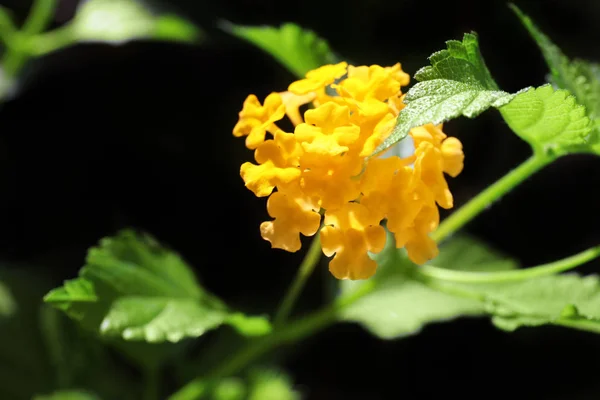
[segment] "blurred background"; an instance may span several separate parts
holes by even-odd
[[[284,90],[294,77],[262,51],[217,29],[219,19],[246,25],[297,23],[321,35],[340,56],[359,64],[391,65],[399,61],[411,76],[449,39],[461,39],[463,32],[477,31],[487,65],[501,88],[510,92],[544,83],[547,69],[538,48],[504,1],[457,0],[437,3],[408,0],[347,0],[343,2],[250,0],[226,1],[173,0],[150,2],[151,7],[175,12],[195,22],[206,34],[199,45],[138,41],[117,46],[106,44],[81,44],[33,61],[26,66],[17,93],[0,107],[0,259],[14,268],[30,264],[51,287],[77,275],[89,246],[127,226],[145,230],[183,255],[195,267],[203,285],[229,303],[251,313],[274,309],[289,284],[303,255],[273,250],[259,237],[259,223],[267,219],[266,202],[245,189],[239,175],[239,165],[253,156],[231,132],[244,98],[251,92],[262,98],[270,92]],[[513,333],[498,331],[487,319],[464,319],[428,326],[418,335],[393,341],[375,339],[357,325],[340,324],[280,353],[284,366],[309,400],[427,398],[442,396],[560,399],[599,399],[600,388],[595,361],[600,355],[600,336],[554,327],[521,329]],[[528,266],[559,259],[600,243],[600,158],[582,155],[565,157],[539,173],[489,209],[466,230]],[[464,173],[449,182],[458,207],[528,157],[529,147],[512,134],[497,112],[490,110],[475,120],[460,119],[447,124],[445,131],[463,141],[466,157]],[[600,3],[594,0],[515,1],[568,56],[600,61]],[[323,262],[321,271],[312,277],[299,306],[299,312],[315,309],[326,300],[333,280]],[[59,26],[73,17],[78,0],[62,0],[53,26]],[[17,19],[27,16],[30,0],[1,0],[0,4],[12,10]],[[599,261],[580,268],[583,273],[600,272]],[[192,351],[202,353],[206,344],[202,339]]]

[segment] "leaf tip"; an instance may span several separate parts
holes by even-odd
[[[223,31],[230,34],[234,34],[236,29],[236,25],[230,21],[224,19],[220,19],[216,22],[216,26]]]

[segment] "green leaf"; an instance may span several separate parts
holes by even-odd
[[[454,40],[446,41],[447,49],[439,51],[433,54],[429,58],[431,65],[423,68],[416,73],[415,77],[419,82],[408,91],[404,100],[406,106],[399,114],[395,128],[389,137],[376,149],[375,153],[381,152],[404,138],[412,128],[430,123],[438,124],[460,116],[471,118],[475,117],[490,107],[499,107],[510,101],[514,95],[499,90],[484,62],[479,49],[478,39],[475,33],[464,34],[462,42]]]
[[[501,271],[512,270],[518,268],[517,262],[480,241],[470,236],[462,235],[453,237],[452,240],[444,244],[438,256],[427,264],[443,268],[462,271],[484,272],[487,271]]]
[[[101,400],[96,395],[86,391],[76,390],[65,390],[55,392],[49,395],[43,395],[35,396],[33,400]]]
[[[561,153],[571,152],[586,145],[586,138],[591,130],[590,119],[586,116],[584,107],[576,103],[576,99],[567,90],[555,90],[548,84],[535,89],[531,88],[518,94],[512,101],[500,109],[503,117],[513,131],[532,146],[535,151]]]
[[[193,399],[205,398],[217,400],[300,400],[301,397],[299,393],[293,389],[293,384],[289,376],[280,370],[272,367],[256,366],[252,366],[244,377],[236,376],[227,377],[217,380],[194,380],[194,389],[184,394],[178,393],[178,396],[172,396],[181,399],[195,398]]]
[[[488,313],[492,315],[494,324],[502,329],[511,331],[521,326],[536,326],[548,324],[555,324],[576,327],[580,325],[589,326],[596,325],[595,331],[600,332],[600,282],[598,276],[591,276],[583,277],[573,273],[559,275],[545,276],[518,282],[499,284],[461,285],[466,290],[481,297]]]
[[[6,287],[12,294],[12,304],[13,312],[0,318],[0,399],[30,400],[35,393],[42,393],[51,389],[53,374],[39,326],[40,314],[40,300],[47,289],[45,275],[37,270],[21,265],[11,265],[3,264],[0,270],[0,278]]]
[[[10,290],[4,283],[0,282],[0,318],[9,317],[15,313],[17,308],[16,303]]]
[[[558,88],[567,90],[576,98],[578,103],[585,106],[587,115],[592,121],[592,129],[587,138],[587,146],[579,150],[584,151],[590,151],[596,154],[600,154],[600,65],[583,60],[577,59],[571,60],[534,24],[532,20],[515,5],[510,5],[539,47],[550,69],[550,80]]]
[[[135,0],[89,0],[80,5],[74,18],[69,26],[70,31],[77,41],[94,41],[118,43],[139,39],[147,39],[170,40],[188,42],[197,42],[202,35],[199,29],[190,22],[173,15],[163,15],[157,16],[150,12],[139,2]]]
[[[176,342],[189,337],[197,337],[223,324],[229,324],[245,335],[261,335],[270,331],[270,324],[262,317],[249,317],[231,310],[223,303],[200,286],[188,265],[175,253],[164,248],[148,235],[138,235],[126,229],[114,237],[102,239],[99,246],[89,250],[86,264],[80,271],[79,278],[65,282],[64,286],[56,289],[46,295],[45,301],[64,311],[87,328],[109,337],[121,337],[127,340],[143,340],[153,343],[168,341]]]
[[[237,37],[248,41],[268,53],[284,66],[298,77],[304,77],[307,72],[323,65],[339,62],[338,57],[331,51],[327,42],[312,31],[304,29],[293,23],[282,24],[279,28],[267,26],[246,26],[236,25],[226,21],[221,21],[222,29]]]
[[[300,400],[301,397],[299,393],[293,389],[293,384],[289,376],[278,370],[270,368],[254,368],[249,374],[250,393],[247,400]]]
[[[247,389],[246,384],[243,380],[239,378],[232,377],[221,380],[218,384],[216,384],[211,394],[211,398],[215,400],[244,400],[246,396]]]
[[[0,399],[29,400],[36,394],[49,392],[55,387],[85,387],[108,399],[122,398],[132,398],[132,391],[137,389],[127,377],[127,373],[131,368],[115,363],[107,347],[77,329],[73,322],[57,311],[41,303],[43,296],[52,286],[52,282],[44,272],[51,269],[18,265],[3,265],[0,269],[0,278],[14,295],[15,311],[12,315],[0,319]]]
[[[484,305],[477,296],[464,296],[460,289],[456,289],[456,293],[450,294],[450,288],[445,288],[446,292],[437,290],[419,279],[415,271],[418,267],[408,261],[403,250],[396,250],[393,236],[388,235],[387,247],[373,258],[379,263],[375,277],[375,287],[372,291],[341,311],[340,320],[358,322],[375,335],[386,340],[417,333],[427,324],[448,320],[463,316],[474,316],[485,315]],[[441,247],[439,256],[434,261],[436,266],[445,268],[471,271],[491,271],[515,268],[515,263],[502,257],[474,239],[457,237],[447,242]],[[355,290],[364,283],[357,281],[342,281],[340,294],[345,295]]]
[[[540,48],[551,72],[551,80],[558,88],[567,90],[576,97],[578,102],[586,107],[589,115],[592,119],[600,117],[600,69],[598,64],[590,63],[586,61],[576,59],[572,61],[562,53],[559,47],[554,44],[533,22],[526,14],[524,14],[516,5],[512,4],[510,6],[527,29]]]

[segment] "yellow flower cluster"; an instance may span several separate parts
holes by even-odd
[[[326,65],[307,73],[305,78],[291,84],[286,92],[269,94],[262,105],[255,95],[250,95],[245,101],[233,134],[238,137],[246,136],[246,146],[255,151],[256,164],[246,162],[241,167],[241,175],[247,188],[259,197],[269,196],[266,209],[273,220],[261,223],[261,236],[275,247],[293,252],[301,248],[300,233],[309,237],[320,231],[322,250],[325,255],[332,256],[330,271],[337,279],[366,279],[375,273],[376,264],[367,253],[378,253],[385,247],[386,234],[381,222],[387,220],[387,229],[394,234],[397,248],[406,248],[409,258],[419,265],[439,254],[436,244],[429,236],[439,223],[438,206],[451,209],[454,202],[443,173],[454,177],[462,171],[464,157],[460,141],[443,133],[440,126],[428,125],[410,130],[415,149],[413,155],[403,158],[397,156],[368,158],[391,132],[398,114],[403,107],[401,87],[408,84],[409,78],[398,63],[392,67],[370,66],[350,66],[343,62],[335,65]],[[282,130],[276,125],[286,115],[295,127],[293,133]],[[313,105],[302,114],[299,107]]]

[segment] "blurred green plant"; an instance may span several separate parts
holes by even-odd
[[[0,63],[3,72],[0,88],[0,99],[11,89],[26,62],[32,58],[41,57],[49,53],[83,42],[99,42],[119,44],[134,40],[154,40],[175,41],[187,43],[199,43],[204,37],[202,30],[187,20],[171,14],[156,15],[136,0],[87,0],[80,3],[73,19],[58,28],[49,31],[45,31],[52,23],[55,10],[58,4],[57,0],[35,0],[28,16],[20,29],[16,25],[7,9],[0,7],[0,40],[6,49]]]
[[[275,313],[273,327],[268,316],[249,316],[205,290],[184,259],[146,234],[124,230],[92,247],[77,277],[50,291],[53,282],[38,276],[32,281],[28,269],[0,269],[0,360],[0,397],[10,399],[64,400],[121,399],[163,400],[168,389],[166,371],[177,368],[177,389],[168,400],[214,399],[219,400],[295,400],[303,397],[286,374],[269,364],[268,353],[279,346],[295,343],[337,322],[356,322],[378,338],[389,340],[418,333],[426,325],[463,317],[488,316],[497,328],[510,331],[525,326],[556,325],[600,333],[600,285],[598,275],[561,274],[600,256],[600,245],[546,264],[526,268],[474,238],[456,233],[489,205],[544,166],[571,153],[600,154],[600,77],[598,65],[580,60],[570,61],[516,6],[512,7],[539,45],[549,65],[551,84],[512,93],[502,92],[487,69],[475,33],[465,34],[463,41],[447,41],[447,48],[431,55],[430,64],[416,74],[417,83],[407,93],[393,133],[378,151],[402,141],[411,128],[430,122],[441,123],[463,115],[472,119],[490,107],[498,109],[512,131],[532,146],[533,156],[446,218],[432,236],[440,243],[440,256],[422,266],[414,265],[389,233],[386,248],[372,258],[379,264],[375,276],[366,281],[340,281],[334,301],[311,313],[288,319],[303,288],[318,262],[321,252],[316,238],[288,291]],[[15,80],[27,60],[85,40],[118,43],[138,39],[197,41],[202,37],[199,30],[185,20],[169,15],[156,16],[132,0],[91,0],[82,4],[72,22],[46,33],[57,1],[37,0],[21,30],[17,29],[6,11],[0,12],[0,36],[7,49],[1,62],[6,76]],[[223,29],[263,49],[300,78],[316,67],[340,60],[326,41],[294,24],[271,27],[250,27],[224,23]],[[185,357],[190,342],[210,333],[215,339],[200,362]],[[134,366],[136,373],[127,372],[127,363]],[[45,305],[39,302],[45,292]]]

